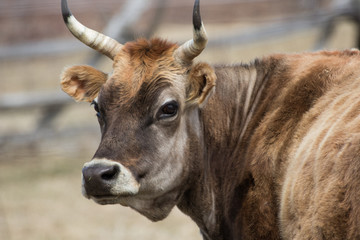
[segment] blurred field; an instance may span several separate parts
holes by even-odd
[[[152,223],[135,212],[120,206],[99,206],[81,196],[80,189],[80,170],[84,159],[65,159],[53,157],[48,159],[30,159],[26,162],[22,161],[16,163],[2,162],[0,172],[0,187],[1,191],[0,206],[0,239],[28,239],[41,240],[50,239],[54,240],[61,239],[189,239],[199,239],[198,231],[190,220],[176,210],[171,215],[165,222]]]
[[[82,197],[80,189],[81,183],[81,169],[84,162],[90,160],[97,146],[100,136],[93,110],[88,104],[74,104],[67,106],[56,120],[51,133],[40,138],[32,134],[41,115],[41,109],[32,109],[17,111],[0,112],[0,168],[0,239],[21,240],[28,239],[33,240],[60,239],[75,240],[104,239],[121,239],[125,240],[140,239],[146,240],[155,239],[201,239],[198,229],[190,219],[175,209],[167,219],[154,224],[133,210],[119,206],[100,206]],[[21,59],[8,59],[0,61],[0,94],[20,92],[59,90],[59,75],[64,66],[85,63],[91,53],[84,48],[83,51],[72,54]],[[248,62],[255,58],[276,52],[288,53],[293,52],[302,52],[312,48],[315,41],[319,34],[319,29],[314,28],[292,34],[241,46],[234,45],[208,49],[199,57],[199,61],[207,61],[211,63],[225,63]],[[337,25],[335,33],[326,47],[328,49],[343,49],[353,47],[356,35],[356,26],[346,21],[342,21]],[[170,40],[182,41],[191,37],[191,23],[185,25],[163,24],[156,34]],[[205,25],[210,39],[240,27],[238,25],[224,24]],[[31,138],[15,141],[7,141],[6,136],[26,134]],[[103,59],[101,69],[108,72],[111,68],[111,62]],[[79,132],[72,131],[77,128],[86,129]]]

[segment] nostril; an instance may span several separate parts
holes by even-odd
[[[101,179],[106,180],[111,180],[116,178],[120,171],[120,169],[118,165],[116,165],[109,167],[109,168],[102,171],[100,177],[101,175]]]

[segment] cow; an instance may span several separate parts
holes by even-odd
[[[295,54],[275,54],[257,59],[248,64],[214,65],[193,60],[205,49],[207,37],[199,12],[199,0],[195,1],[193,16],[193,38],[181,45],[157,38],[148,40],[140,39],[122,44],[111,38],[84,26],[75,19],[68,8],[66,0],[62,0],[62,12],[67,28],[82,42],[113,60],[113,73],[105,73],[89,66],[75,66],[66,68],[61,75],[62,89],[77,101],[93,102],[101,132],[101,142],[92,160],[84,164],[82,171],[82,195],[100,204],[119,204],[132,208],[154,222],[166,218],[175,205],[196,223],[205,239],[360,239],[360,53],[357,49]]]

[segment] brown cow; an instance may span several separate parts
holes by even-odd
[[[142,39],[122,45],[112,39],[83,26],[72,16],[63,0],[62,5],[65,22],[72,33],[86,44],[110,57],[114,61],[112,74],[106,74],[88,66],[77,66],[66,69],[61,76],[63,90],[78,101],[93,101],[102,133],[102,139],[92,161],[85,164],[83,170],[83,195],[100,204],[119,204],[130,207],[154,221],[164,219],[175,205],[194,220],[201,230],[204,239],[360,239],[360,53],[357,49],[340,52],[321,52],[289,55],[279,54],[259,59],[248,65],[212,66],[205,63],[194,63],[193,59],[205,48],[207,38],[199,14],[197,0],[194,9],[194,38],[181,46],[158,39],[146,40]]]

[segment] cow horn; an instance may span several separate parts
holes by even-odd
[[[94,49],[107,56],[113,60],[122,47],[122,45],[115,40],[107,36],[88,28],[83,25],[73,16],[68,7],[67,0],[61,0],[62,13],[65,24],[72,34],[82,42],[88,46]]]
[[[207,43],[207,35],[201,19],[199,5],[199,0],[195,0],[193,11],[193,39],[190,40],[186,42],[177,49],[175,53],[175,57],[179,59],[180,61],[185,62],[190,62],[202,52],[205,47]]]

